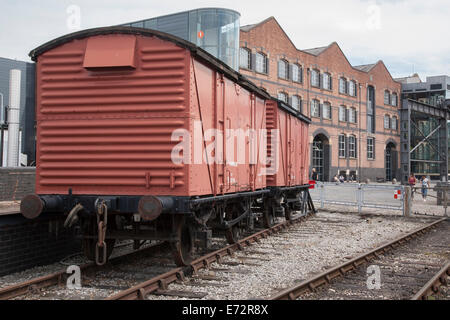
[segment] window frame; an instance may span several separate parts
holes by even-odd
[[[300,112],[302,112],[302,97],[298,96],[300,95],[294,94],[292,97],[292,107],[296,110]],[[298,102],[298,109],[294,107],[294,100],[297,100]]]
[[[356,97],[357,95],[356,85],[356,81],[352,80],[348,82],[348,95],[353,96],[351,97]],[[352,95],[350,88],[353,87],[353,93]]]
[[[375,138],[373,137],[367,137],[367,159],[370,160],[375,160]],[[371,141],[371,144],[369,144],[369,141]]]
[[[250,49],[246,47],[240,47],[240,58],[239,67],[247,70],[251,70],[252,67],[251,62],[251,54],[252,54]],[[245,51],[247,54],[247,66],[242,66],[241,64],[242,56],[241,56],[243,51]]]
[[[338,121],[341,122],[347,122],[346,115],[347,111],[347,107],[343,105],[340,105],[338,111]],[[341,110],[344,110],[343,115],[343,121],[341,118]]]
[[[390,105],[391,103],[391,95],[389,91],[390,90],[385,90],[384,93],[384,104],[386,105]]]
[[[255,72],[262,74],[268,74],[267,70],[268,58],[266,54],[262,52],[257,52],[255,55]],[[262,57],[262,66],[263,70],[261,71],[258,70],[258,64],[259,66],[258,59],[260,57]]]
[[[316,88],[320,88],[320,71],[316,69],[312,69],[311,72],[311,76],[310,83],[311,81],[311,86]],[[313,74],[316,74],[317,76],[317,83],[316,85],[313,81]]]
[[[349,110],[349,114],[348,121],[349,123],[353,123],[353,124],[357,123],[356,116],[356,108],[354,107],[350,107]],[[353,117],[353,122],[352,120]]]
[[[323,89],[332,91],[331,86],[331,74],[327,72],[324,72],[323,75],[323,86],[322,84]],[[327,76],[327,81],[325,81],[325,77]],[[325,87],[325,83],[326,85],[328,87]]]
[[[278,78],[285,80],[289,80],[289,62],[285,59],[279,59],[278,62],[278,69],[277,74],[278,72]],[[283,64],[285,69],[283,75],[280,74],[280,68],[281,64]]]
[[[357,157],[356,139],[356,136],[354,135],[349,135],[348,140],[348,149],[349,158],[353,158],[356,159]]]
[[[297,63],[293,63],[295,64],[292,64],[292,81],[296,83],[302,83],[303,81],[303,70],[302,66]],[[297,79],[295,79],[294,74],[294,70],[297,69],[298,73]]]
[[[311,101],[310,112],[311,117],[320,118],[320,101],[316,99],[312,99]],[[315,110],[317,111],[317,115],[316,116],[313,112],[313,103],[315,106]]]
[[[342,94],[348,94],[347,81],[348,80],[344,77],[340,77],[339,80],[339,93]],[[344,91],[341,91],[342,88]],[[342,87],[343,84],[343,88]]]
[[[391,119],[390,115],[386,114],[384,116],[384,129],[391,129]]]
[[[341,158],[346,158],[346,135],[344,134],[339,134],[338,137],[338,157]]]
[[[397,116],[392,116],[391,121],[391,129],[397,131],[398,129],[398,120]],[[395,128],[394,126],[393,124],[395,124]]]
[[[282,101],[288,104],[289,102],[289,97],[288,93],[283,91],[279,91],[277,95],[277,98]],[[286,99],[286,100],[280,98],[280,95],[284,95]]]
[[[398,105],[398,96],[396,92],[395,92],[391,94],[391,105],[397,107]]]
[[[322,118],[327,120],[331,120],[332,118],[332,107],[330,102],[327,101],[322,104]],[[329,117],[325,117],[325,113],[324,111],[326,108],[327,106]]]

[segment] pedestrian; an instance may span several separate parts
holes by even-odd
[[[337,174],[336,174],[333,179],[333,180],[336,184],[337,186],[339,184],[339,180]]]
[[[311,180],[317,181],[318,179],[318,173],[317,173],[315,168],[313,168],[312,171],[311,176]]]
[[[417,181],[413,173],[412,172],[408,180],[409,185],[411,188],[411,198],[414,199],[415,187],[415,183],[416,185]]]
[[[340,175],[339,179],[340,183],[344,183],[345,181],[344,177],[341,175]]]
[[[428,188],[430,187],[429,180],[427,177],[423,176],[422,177],[421,183],[422,185],[422,194],[423,200],[425,203],[427,196]]]

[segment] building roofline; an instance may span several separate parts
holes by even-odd
[[[270,20],[274,20],[280,28],[292,45],[297,51],[317,57],[325,52],[331,47],[335,44],[339,49],[345,59],[350,67],[359,72],[365,73],[367,74],[381,62],[393,81],[402,84],[394,79],[382,60],[378,60],[368,71],[364,71],[357,68],[350,63],[347,57],[336,41],[334,41],[327,46],[317,47],[318,48],[325,48],[317,54],[315,54],[305,51],[306,50],[316,49],[317,48],[305,49],[298,49],[296,46],[274,16],[270,16],[270,17],[258,23],[251,25],[246,25],[251,27],[247,30],[242,30],[242,26],[241,29],[242,32],[248,32],[270,21]]]
[[[130,22],[126,22],[120,25],[126,24],[130,24],[142,22],[159,18],[163,18],[171,16],[185,13],[202,10],[218,10],[216,9],[228,11],[238,14],[240,16],[242,15],[237,11],[232,9],[216,7],[201,7],[203,8],[198,8],[179,12],[171,13],[159,16],[157,16],[145,19],[142,19]]]
[[[24,63],[33,64],[33,62],[29,61],[19,60],[11,58],[4,57],[0,57],[0,59],[9,60],[11,61]]]

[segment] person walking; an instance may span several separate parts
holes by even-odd
[[[428,189],[430,186],[428,177],[422,176],[421,185],[422,183],[422,193],[423,201],[425,202],[427,197]]]
[[[414,199],[415,187],[415,183],[416,185],[417,181],[413,173],[412,172],[408,180],[409,185],[411,188],[411,198]]]
[[[313,168],[312,171],[311,176],[311,180],[317,181],[318,179],[318,173],[317,173],[315,168]]]

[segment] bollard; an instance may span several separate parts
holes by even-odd
[[[363,193],[362,186],[361,184],[358,184],[357,200],[358,202],[358,213],[361,214],[362,212]]]
[[[405,216],[409,217],[411,214],[411,187],[409,186],[404,186],[403,206],[403,216]]]
[[[323,182],[320,186],[320,207],[322,210],[325,206],[325,192],[324,194],[325,190],[324,191],[325,186]]]

